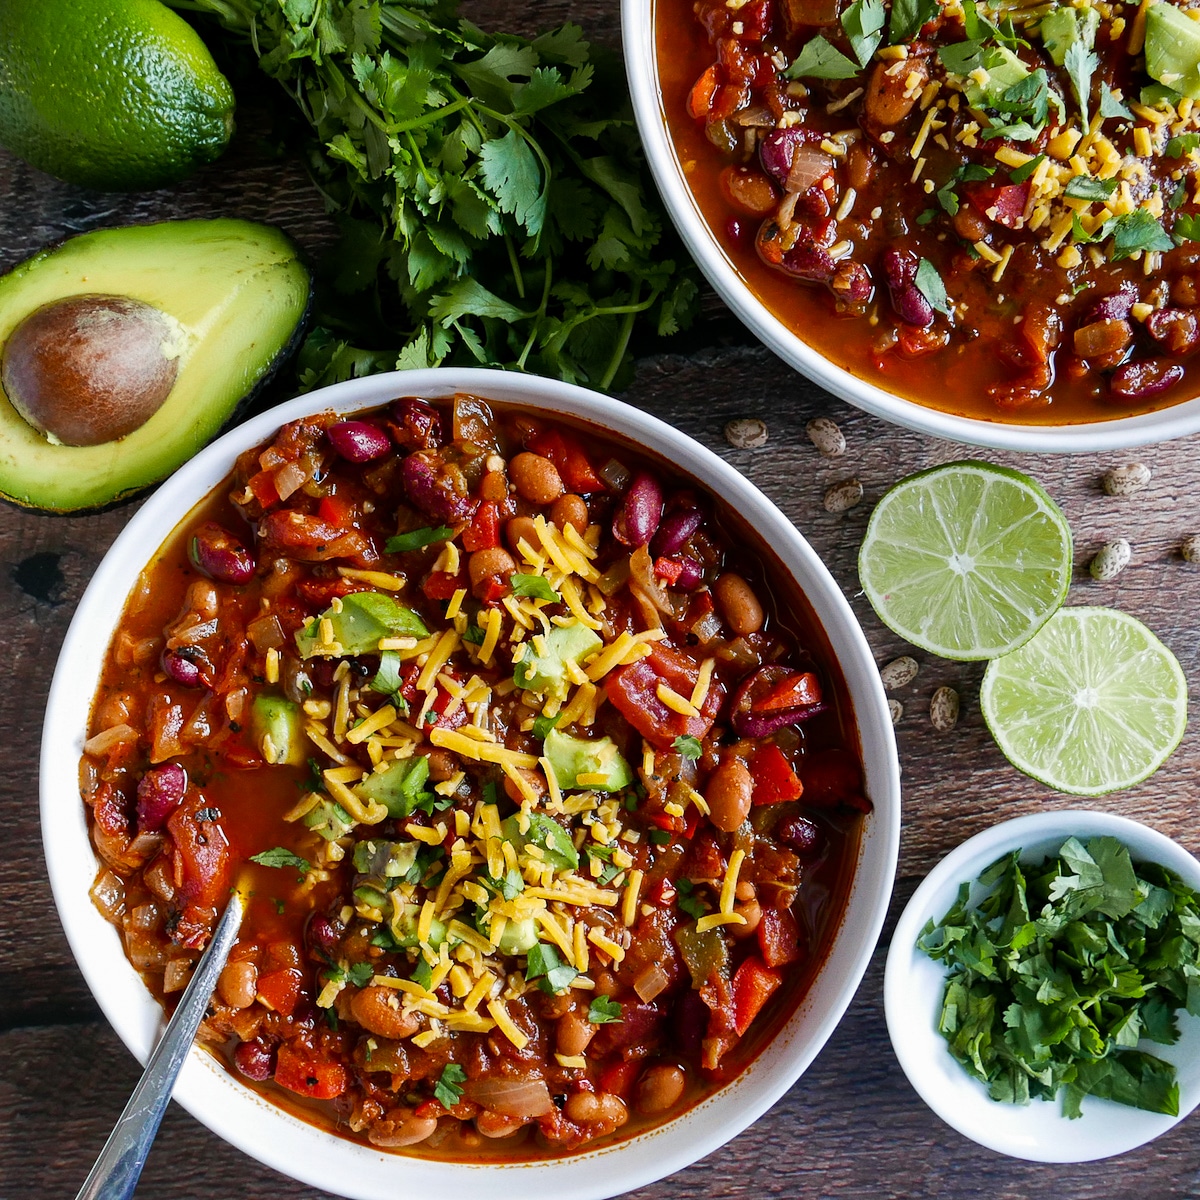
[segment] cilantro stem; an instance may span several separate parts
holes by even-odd
[[[537,314],[538,319],[533,325],[528,336],[524,347],[517,361],[517,365],[524,370],[528,356],[534,345],[540,324],[546,313],[550,295],[551,283],[553,272],[553,257],[547,253],[542,299]]]
[[[635,286],[632,299],[633,304],[626,307],[626,311],[619,335],[614,346],[612,355],[599,384],[601,390],[607,390],[622,363],[632,332],[633,326],[637,313],[644,310],[654,300],[653,296],[643,305],[637,305],[637,299],[641,286],[639,281]]]
[[[512,236],[507,231],[504,235],[505,246],[513,272],[515,284],[518,295],[521,300],[525,300],[525,287],[523,277]]]

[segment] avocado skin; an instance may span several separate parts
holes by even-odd
[[[139,429],[116,441],[92,447],[56,446],[27,424],[0,389],[0,498],[18,506],[58,515],[100,511],[129,500],[166,477],[237,420],[296,352],[305,333],[313,299],[313,275],[299,247],[278,228],[241,219],[173,221],[90,232],[49,246],[0,277],[0,352],[11,331],[35,308],[69,296],[101,292],[142,299],[176,318],[190,333],[174,388],[158,412]]]

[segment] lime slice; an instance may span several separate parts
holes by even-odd
[[[1119,611],[1096,607],[1074,607],[1061,609],[1021,649],[988,664],[980,692],[981,711],[1000,749],[1017,768],[1056,789],[1083,796],[1095,796],[1136,784],[1157,770],[1182,739],[1187,717],[1187,684],[1182,669],[1172,652],[1140,621]]]
[[[1071,578],[1072,545],[1069,527],[1062,512],[1040,485],[1021,472],[979,461],[959,461],[912,475],[888,490],[872,513],[859,556],[859,575],[865,594],[884,623],[911,643],[940,656],[957,660],[987,659],[1005,655],[1029,639],[1064,602]]]

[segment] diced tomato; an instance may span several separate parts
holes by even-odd
[[[331,1100],[342,1094],[349,1084],[349,1074],[342,1064],[319,1057],[315,1052],[285,1043],[278,1048],[275,1081],[281,1086],[298,1094],[317,1100]]]
[[[321,498],[318,505],[318,515],[321,520],[338,527],[348,528],[353,524],[354,504],[347,498],[337,494],[331,494]]]
[[[844,749],[830,749],[805,757],[800,766],[805,804],[821,807],[845,806],[864,812],[872,811],[870,803],[863,795],[861,766],[855,757]]]
[[[286,968],[259,975],[257,985],[258,998],[270,1008],[285,1017],[291,1016],[300,997],[303,981],[301,972],[293,968]]]
[[[714,63],[707,68],[692,87],[687,103],[688,114],[695,119],[707,119],[719,84],[719,67]]]
[[[635,1058],[626,1059],[622,1058],[607,1063],[600,1071],[596,1082],[602,1091],[624,1097],[629,1095],[634,1084],[640,1074],[643,1064],[642,1060]]]
[[[772,994],[783,983],[780,973],[770,968],[757,955],[752,955],[740,965],[734,975],[733,986],[734,1026],[739,1035],[744,1035],[755,1018],[765,1005]]]
[[[803,785],[780,748],[772,741],[759,746],[752,755],[749,766],[754,782],[752,801],[753,805],[767,805],[796,800],[803,794]]]
[[[465,572],[461,571],[457,574],[453,574],[443,571],[432,571],[421,584],[421,588],[426,597],[432,600],[449,600],[458,589],[469,587]]]
[[[505,596],[509,594],[511,589],[508,583],[499,578],[494,577],[484,581],[479,598],[483,605],[494,605]]]
[[[969,201],[980,213],[999,224],[1009,228],[1015,228],[1024,216],[1030,192],[1029,181],[1019,184],[988,181],[968,185],[962,188]]]
[[[275,485],[274,474],[273,470],[262,470],[255,474],[248,482],[247,487],[254,497],[263,508],[267,508],[279,502],[281,498]]]
[[[685,566],[682,561],[661,557],[654,561],[654,573],[664,579],[668,585],[674,585],[682,574]]]
[[[439,728],[451,730],[459,728],[468,722],[469,714],[465,705],[460,703],[454,711],[446,716],[446,712],[452,701],[451,695],[439,686],[436,696],[430,707],[429,711],[434,713],[438,716],[437,724]]]
[[[648,890],[645,897],[647,903],[658,906],[673,904],[678,892],[669,879],[664,878],[656,881]]]
[[[754,700],[752,707],[753,712],[767,713],[786,710],[818,703],[822,700],[822,690],[817,676],[811,672],[802,672],[789,675],[773,687],[763,696]]]
[[[804,950],[800,943],[799,923],[790,909],[776,908],[764,908],[757,930],[757,937],[764,961],[770,967],[777,967],[800,960],[804,955]]]
[[[230,866],[228,841],[221,826],[214,821],[203,818],[209,810],[206,800],[198,790],[190,789],[184,801],[167,819],[167,828],[174,845],[177,875],[180,879],[179,892],[184,904],[215,908],[221,904],[228,892]]]
[[[340,576],[334,579],[310,579],[299,582],[296,586],[296,594],[314,608],[321,609],[328,607],[334,597],[341,597],[357,591],[370,590],[369,585]]]
[[[470,524],[462,536],[463,548],[469,552],[500,547],[499,508],[495,501],[488,500],[480,503]]]
[[[527,439],[527,447],[534,452],[550,459],[558,470],[563,482],[572,493],[587,494],[607,490],[606,484],[594,469],[586,452],[575,436],[562,430],[544,430],[534,434]]]
[[[658,696],[657,688],[664,683],[680,696],[689,697],[696,684],[698,669],[695,660],[659,642],[647,657],[610,673],[605,682],[606,696],[632,726],[658,749],[669,750],[678,736],[705,737],[712,727],[724,697],[723,687],[713,680],[697,717],[691,717],[668,708]]]

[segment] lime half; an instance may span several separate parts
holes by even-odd
[[[1157,770],[1180,742],[1187,720],[1187,685],[1182,669],[1172,652],[1141,622],[1125,613],[1101,607],[1062,608],[1020,649],[988,665],[980,692],[981,711],[999,747],[1014,766],[1057,790],[1093,797],[1136,784]]]
[[[870,518],[859,556],[859,575],[865,594],[884,623],[914,645],[951,660],[981,660],[1005,655],[1028,640],[1064,602],[1071,578],[1072,542],[1064,514],[1040,485],[1021,472],[979,461],[959,461],[915,474],[901,481],[883,496]]]

